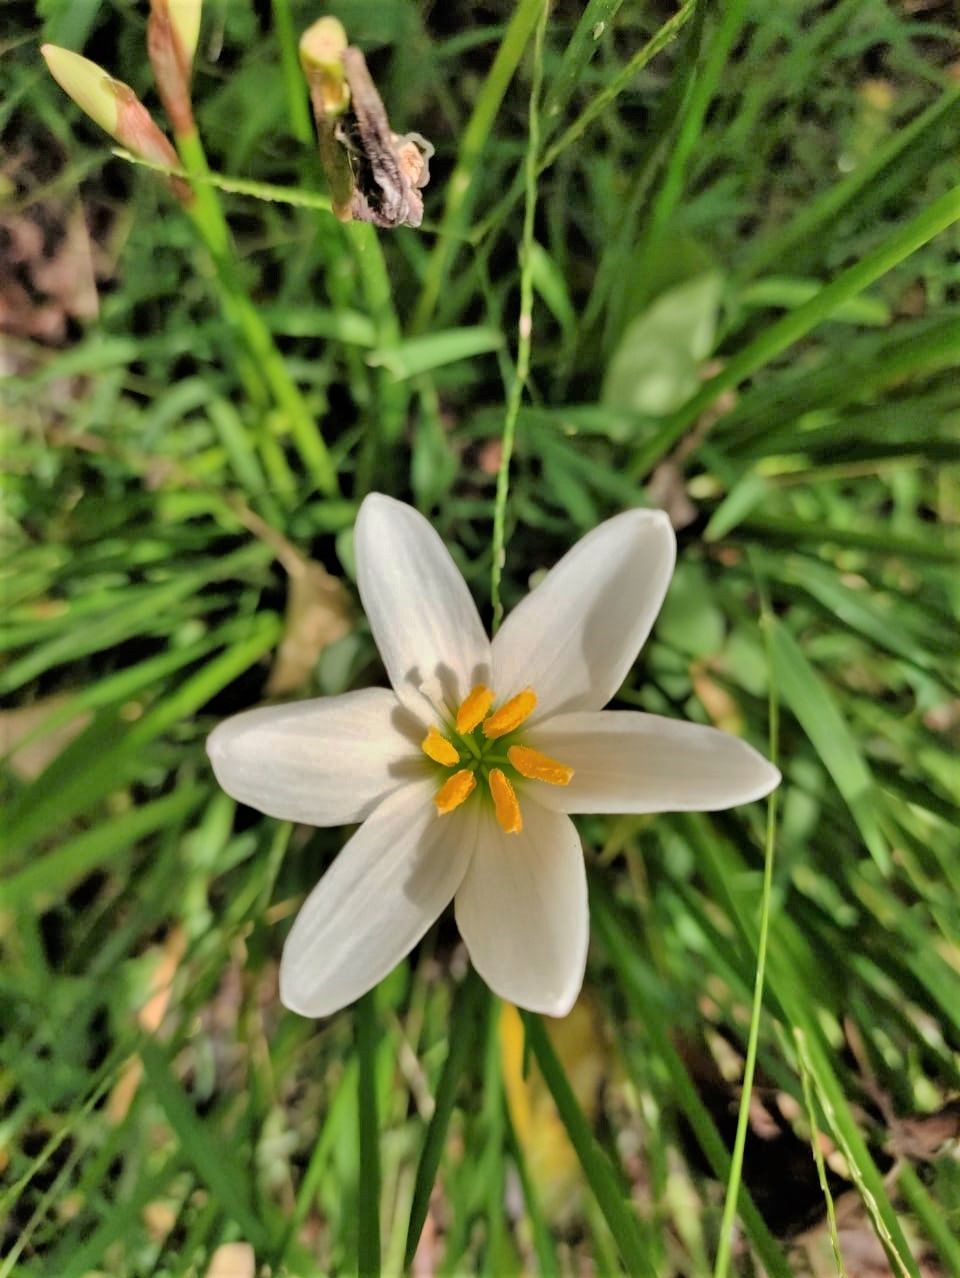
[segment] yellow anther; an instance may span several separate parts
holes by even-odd
[[[493,692],[483,684],[474,686],[457,711],[456,720],[456,728],[459,733],[467,733],[473,731],[487,715],[493,702]]]
[[[506,702],[483,723],[484,734],[489,739],[495,739],[512,732],[524,722],[533,711],[537,703],[536,693],[528,687]]]
[[[489,772],[488,783],[493,798],[497,820],[505,833],[519,833],[522,828],[522,817],[519,803],[513,786],[502,770],[495,768]]]
[[[453,766],[460,762],[459,754],[453,745],[435,727],[431,727],[421,743],[421,749],[432,760],[444,766]]]
[[[512,745],[507,752],[508,758],[513,767],[524,777],[542,781],[552,785],[567,786],[574,775],[574,769],[532,748],[521,745]]]
[[[467,769],[462,769],[450,776],[434,797],[434,803],[439,814],[443,815],[452,811],[463,803],[474,790],[476,783],[475,773]]]

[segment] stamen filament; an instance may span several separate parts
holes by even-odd
[[[512,732],[524,722],[533,711],[537,703],[536,695],[531,688],[527,688],[508,700],[483,723],[483,733],[489,739],[495,739]]]
[[[509,762],[525,778],[543,781],[551,785],[564,786],[568,785],[574,774],[574,769],[530,747],[519,745],[512,745],[507,752]]]
[[[444,766],[453,766],[460,762],[460,756],[454,745],[440,733],[437,728],[432,726],[421,743],[421,749],[432,760]]]
[[[477,727],[488,714],[494,698],[492,690],[484,685],[475,685],[458,709],[456,717],[456,728],[458,733],[463,734],[471,732]]]
[[[505,833],[519,833],[522,829],[522,817],[519,803],[513,786],[502,770],[495,768],[489,772],[488,783],[494,803],[496,818]]]
[[[473,791],[476,785],[476,778],[474,773],[467,769],[461,769],[449,777],[434,797],[434,803],[440,815],[445,815],[461,805]]]

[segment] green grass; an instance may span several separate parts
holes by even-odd
[[[180,151],[202,194],[188,217],[156,173],[115,153],[45,76],[41,38],[83,49],[158,107],[144,50],[144,5],[48,0],[17,4],[0,40],[0,125],[10,166],[0,208],[5,245],[41,238],[54,262],[79,200],[100,277],[98,312],[46,338],[17,327],[4,342],[0,728],[19,748],[0,761],[3,837],[0,889],[0,1276],[204,1275],[220,1245],[244,1241],[271,1273],[606,1274],[851,1274],[871,1246],[897,1276],[959,1272],[960,1172],[946,1104],[960,1089],[960,874],[956,853],[960,471],[960,41],[947,9],[857,0],[729,3],[418,5],[406,0],[334,6],[367,55],[397,130],[418,129],[437,145],[422,231],[341,226],[330,214],[293,46],[318,9],[299,0],[208,0],[193,88],[199,136]],[[359,499],[375,488],[416,502],[451,545],[489,624],[585,530],[631,504],[687,503],[677,573],[661,619],[617,703],[721,725],[776,755],[785,777],[775,803],[712,816],[581,818],[594,921],[584,1009],[593,1028],[564,1038],[548,1021],[527,1019],[524,1075],[515,1077],[499,1007],[467,967],[450,918],[359,1006],[316,1024],[283,1010],[276,964],[293,914],[345,837],[257,818],[217,790],[202,745],[222,717],[262,701],[276,650],[290,623],[286,546],[317,562],[353,591],[352,525]],[[360,618],[347,636],[312,654],[286,695],[320,696],[383,680],[370,634]],[[38,310],[64,288],[9,252],[9,271]]]

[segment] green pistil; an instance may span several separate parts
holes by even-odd
[[[452,735],[454,745],[463,758],[464,752],[468,752],[478,761],[483,758],[483,751],[481,746],[474,738],[474,734],[459,735],[454,732]]]
[[[454,765],[436,765],[446,776],[458,770],[466,769],[476,774],[479,782],[486,782],[491,769],[500,768],[514,783],[521,777],[509,762],[507,755],[508,744],[513,742],[514,734],[490,740],[483,733],[481,725],[469,733],[459,733],[451,726],[447,724],[444,734],[458,752],[461,761]]]

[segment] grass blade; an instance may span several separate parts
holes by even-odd
[[[731,1157],[709,1111],[704,1104],[679,1053],[671,1041],[664,1017],[650,991],[649,975],[639,962],[627,930],[618,918],[605,890],[595,880],[591,885],[591,911],[593,923],[602,940],[608,957],[616,970],[629,1007],[650,1038],[655,1053],[662,1060],[676,1102],[693,1131],[716,1179],[726,1182],[731,1174]],[[792,1278],[792,1270],[745,1187],[740,1187],[739,1212],[747,1234],[768,1273],[775,1278]]]
[[[714,1272],[715,1278],[725,1278],[729,1266],[750,1114],[750,1107],[759,1041],[772,901],[774,859],[777,823],[777,794],[775,790],[768,796],[764,856],[764,870],[753,998],[736,1131]],[[769,753],[771,761],[776,765],[778,758],[778,686],[775,678],[770,627],[772,620],[765,590],[761,582],[760,589],[769,676]]]
[[[615,1240],[628,1273],[634,1278],[644,1275],[655,1278],[654,1271],[643,1245],[640,1231],[619,1176],[606,1154],[598,1144],[574,1095],[565,1071],[556,1054],[540,1017],[528,1014],[525,1018],[526,1032],[531,1049],[552,1096],[562,1122],[599,1207]]]
[[[153,1040],[145,1039],[141,1044],[140,1053],[152,1092],[178,1139],[184,1155],[192,1165],[200,1179],[219,1203],[223,1211],[234,1220],[243,1232],[243,1236],[259,1248],[265,1248],[269,1241],[267,1232],[253,1207],[237,1163],[229,1155],[229,1145],[225,1157],[224,1134],[218,1124],[215,1135],[212,1125],[200,1119],[178,1080],[173,1075],[169,1062],[160,1047]]]
[[[483,987],[471,968],[458,994],[450,1023],[448,1051],[437,1088],[434,1108],[417,1168],[404,1256],[405,1267],[409,1267],[412,1263],[426,1218],[431,1195],[438,1171],[460,1080],[473,1049]]]
[[[100,823],[47,855],[35,860],[2,882],[4,902],[8,907],[23,904],[35,895],[48,894],[58,898],[67,893],[78,880],[155,832],[169,828],[185,818],[206,796],[203,787],[189,787],[131,810],[112,820]]]
[[[375,988],[360,1000],[356,1008],[356,1038],[358,1070],[359,1161],[358,1206],[358,1269],[363,1278],[379,1275],[381,1264],[380,1218],[380,1167],[376,1064],[378,1031]]]
[[[837,307],[857,296],[871,284],[913,254],[918,249],[960,219],[960,185],[947,191],[877,248],[823,287],[811,300],[784,316],[731,358],[721,371],[705,383],[700,391],[682,408],[667,418],[651,439],[638,450],[631,464],[631,473],[638,478],[645,476],[701,414],[713,405],[722,392],[736,387],[749,376],[765,366],[833,314]]]
[[[877,814],[879,792],[857,740],[837,706],[833,697],[788,630],[770,617],[768,623],[773,660],[774,676],[784,699],[803,729],[847,804],[868,849],[881,870],[889,874],[892,855],[878,823]]]

